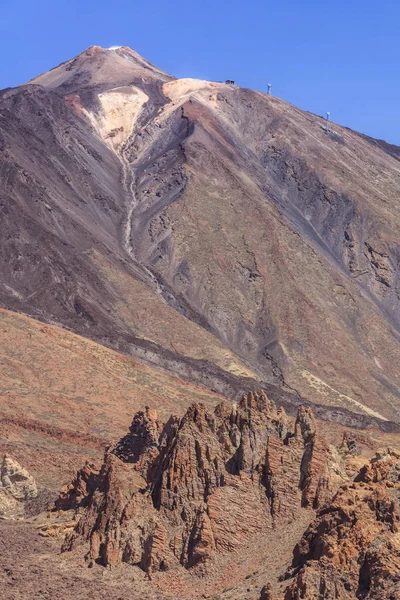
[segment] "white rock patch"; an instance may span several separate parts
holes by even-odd
[[[24,510],[23,506],[23,502],[37,497],[37,487],[34,479],[27,470],[23,468],[20,464],[9,455],[5,455],[0,466],[0,516],[8,518],[15,518],[23,515]]]
[[[132,131],[143,106],[148,100],[148,96],[141,90],[132,86],[120,88],[116,88],[98,95],[98,99],[102,108],[98,113],[85,111],[87,115],[103,140],[107,143],[108,146],[116,152],[127,139],[130,135]]]
[[[175,102],[190,95],[191,93],[201,91],[211,92],[226,85],[224,84],[203,80],[188,78],[184,78],[182,79],[174,80],[164,84],[163,91],[165,95]]]

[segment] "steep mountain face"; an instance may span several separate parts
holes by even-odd
[[[160,295],[153,274],[130,255],[127,241],[128,215],[133,203],[128,186],[129,169],[114,149],[111,141],[129,136],[138,116],[146,119],[147,111],[141,107],[152,97],[154,101],[148,109],[151,114],[159,108],[162,82],[169,77],[152,70],[130,51],[108,51],[93,47],[78,59],[51,73],[47,88],[35,83],[13,90],[3,90],[1,97],[1,209],[2,213],[1,292],[3,306],[30,314],[49,322],[58,323],[113,347],[168,368],[176,374],[193,372],[192,379],[199,380],[206,376],[213,382],[219,369],[254,378],[254,371],[245,364],[211,332],[184,316],[166,303]],[[77,97],[73,81],[87,82]],[[63,90],[51,88],[57,75]],[[131,85],[121,92],[128,76]],[[134,87],[138,82],[144,90]],[[126,69],[121,72],[120,62]]]
[[[287,387],[314,401],[368,415],[397,421],[399,402],[399,225],[399,150],[337,126],[327,133],[322,120],[271,96],[225,84],[187,79],[177,80],[148,63],[127,47],[93,48],[19,88],[4,90],[0,97],[0,168],[1,178],[0,299],[2,306],[69,327],[74,331],[221,391],[226,372]]]

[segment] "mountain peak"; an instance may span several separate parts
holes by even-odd
[[[42,74],[27,83],[38,84],[50,89],[61,88],[63,92],[72,93],[80,89],[95,86],[100,86],[104,89],[133,84],[139,80],[146,83],[156,80],[164,82],[174,78],[170,75],[159,69],[127,46],[113,46],[106,48],[96,45],[92,45],[75,57]]]

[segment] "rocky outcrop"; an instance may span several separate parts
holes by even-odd
[[[27,470],[23,468],[20,464],[9,455],[4,455],[0,471],[0,515],[10,518],[24,515],[24,502],[31,500],[37,497],[37,487],[34,479]]]
[[[55,509],[67,511],[67,510],[74,509],[84,506],[88,498],[93,492],[97,483],[97,477],[99,473],[99,469],[92,463],[86,462],[83,468],[78,471],[73,481],[62,488],[58,497],[55,503]]]
[[[272,516],[276,520],[283,521],[294,517],[299,504],[304,507],[315,507],[319,502],[319,489],[323,484],[323,475],[328,466],[328,446],[317,433],[317,426],[311,408],[300,406],[294,428],[294,434],[288,433],[283,440],[272,436],[268,440],[266,458],[267,492],[270,499]]]
[[[62,492],[56,507],[69,506],[84,512],[73,532],[66,537],[63,550],[71,550],[89,541],[88,559],[107,565],[115,565],[121,562],[137,564],[148,573],[168,569],[176,563],[188,568],[205,563],[215,555],[242,549],[259,535],[265,535],[295,517],[303,508],[316,505],[330,456],[326,444],[320,439],[312,412],[301,406],[295,423],[262,392],[245,394],[238,405],[221,402],[212,413],[201,404],[193,404],[181,419],[173,417],[162,427],[154,411],[146,410],[135,415],[129,433],[107,452],[99,474],[87,464],[67,489]]]
[[[271,589],[271,585],[270,584],[266,584],[268,585],[262,587],[259,600],[274,600],[274,597]]]
[[[146,406],[145,411],[140,411],[135,415],[128,434],[119,441],[113,451],[123,462],[135,464],[135,469],[139,471],[147,477],[147,468],[151,465],[158,453],[158,441],[162,426],[157,419],[157,411]]]
[[[321,509],[294,550],[293,567],[296,573],[293,582],[287,587],[284,600],[315,599],[334,600],[393,600],[400,597],[400,550],[399,535],[400,513],[399,509],[400,487],[400,453],[390,449],[378,453],[359,473],[351,484],[342,486],[331,501]]]

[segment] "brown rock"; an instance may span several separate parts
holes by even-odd
[[[167,570],[169,566],[169,560],[170,552],[168,546],[168,537],[165,529],[158,521],[151,519],[144,531],[143,538],[143,551],[141,561],[141,568],[148,573],[161,570]]]
[[[270,507],[271,513],[274,523],[283,522],[292,519],[301,503],[301,492],[299,485],[301,463],[303,452],[303,446],[298,444],[294,438],[289,438],[286,445],[283,440],[271,436],[268,440],[265,465],[266,471],[266,490],[270,503]]]
[[[93,492],[97,484],[97,478],[99,474],[99,469],[92,463],[86,462],[84,466],[77,473],[73,481],[69,484],[64,486],[61,490],[58,498],[55,503],[55,509],[65,511],[85,506],[88,499]]]
[[[318,435],[314,418],[310,409],[301,407],[295,423],[262,392],[251,392],[233,406],[223,402],[211,413],[201,404],[193,404],[181,419],[173,417],[162,427],[155,414],[148,411],[136,413],[128,434],[106,453],[104,463],[98,475],[87,464],[67,491],[63,491],[57,505],[79,506],[84,512],[73,533],[67,536],[63,549],[70,550],[85,542],[89,542],[89,558],[114,566],[120,562],[137,563],[148,573],[168,569],[176,562],[187,568],[206,563],[217,554],[224,554],[245,548],[258,535],[267,535],[273,527],[295,518],[303,504],[314,504],[322,472],[328,477],[326,464],[329,458],[326,445]]]
[[[269,584],[266,585],[262,587],[259,600],[274,600],[274,597],[272,593],[271,585]]]
[[[127,435],[119,441],[113,450],[113,453],[126,463],[131,463],[135,465],[135,469],[139,471],[147,479],[147,470],[158,454],[159,437],[162,427],[157,418],[157,411],[146,406],[145,411],[140,411],[135,415]]]
[[[188,543],[187,558],[187,566],[190,567],[202,562],[204,562],[211,557],[216,547],[216,542],[214,535],[210,518],[206,512],[202,512],[196,517]]]
[[[288,587],[285,594],[285,600],[311,599],[342,600],[361,598],[371,600],[388,600],[400,597],[400,582],[398,576],[400,568],[400,544],[397,537],[400,519],[399,509],[400,483],[400,454],[392,450],[387,450],[379,453],[361,470],[354,483],[342,486],[329,504],[319,510],[316,519],[309,527],[294,551],[293,565],[298,571],[294,580]]]
[[[104,463],[96,480],[97,484],[95,488],[90,489],[87,497],[81,501],[81,506],[87,506],[86,510],[72,534],[67,536],[63,546],[63,550],[71,550],[84,539],[89,540],[90,545],[89,557],[94,560],[98,559],[107,565],[114,565],[121,561],[124,550],[121,538],[121,526],[125,517],[125,513],[136,493],[146,488],[146,483],[138,472],[131,468],[110,452],[106,452]]]

